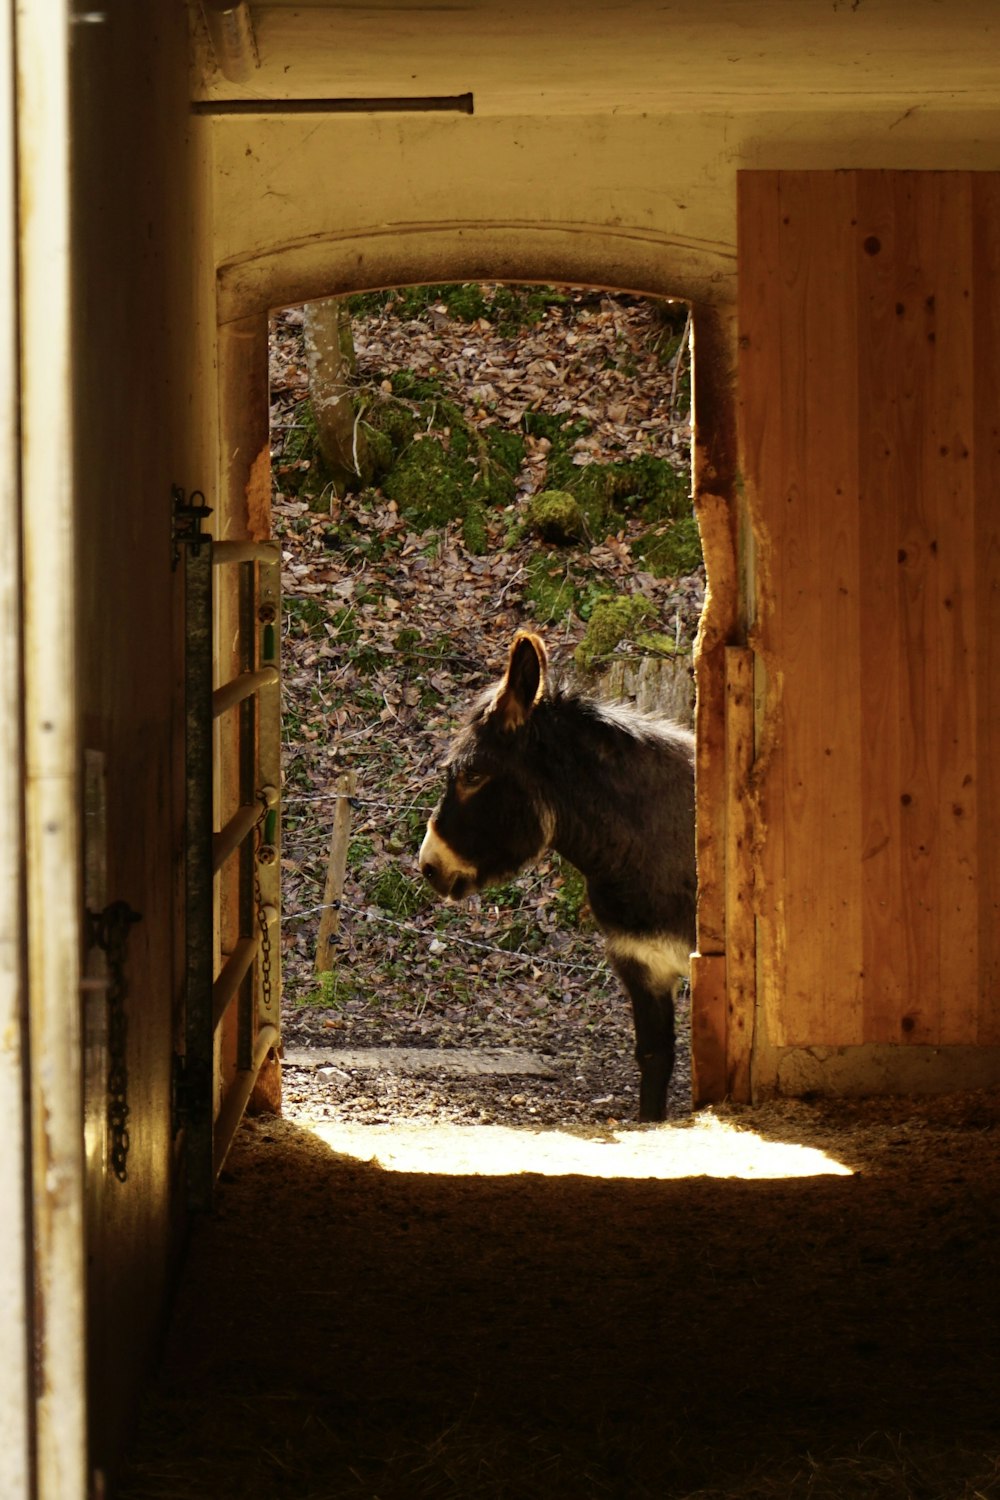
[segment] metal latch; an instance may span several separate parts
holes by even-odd
[[[207,506],[203,492],[196,490],[187,498],[183,489],[177,486],[172,486],[171,555],[171,569],[175,571],[180,559],[182,545],[190,547],[196,557],[199,553],[202,542],[211,540],[210,535],[202,530],[202,524],[212,513],[212,508]]]

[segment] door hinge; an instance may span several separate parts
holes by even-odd
[[[202,543],[211,540],[210,535],[202,530],[202,524],[212,513],[212,508],[207,506],[203,492],[195,489],[188,498],[180,486],[172,486],[171,535],[171,568],[175,571],[180,560],[182,546],[190,547],[194,555],[198,555]]]

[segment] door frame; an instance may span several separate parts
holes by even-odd
[[[737,349],[733,283],[707,267],[700,252],[641,230],[590,225],[516,225],[473,223],[398,225],[279,247],[217,267],[220,535],[268,535],[270,514],[270,443],[268,403],[268,316],[273,308],[388,286],[471,280],[555,282],[646,296],[684,298],[691,304],[693,329],[693,501],[709,580],[696,651],[697,812],[699,877],[698,949],[692,960],[692,1066],[695,1105],[731,1098],[749,1099],[755,964],[752,905],[742,872],[734,887],[727,862],[746,835],[749,802],[746,775],[747,746],[752,743],[752,696],[734,690],[728,648],[745,643],[749,605],[749,555],[740,515],[736,462],[734,379]],[[739,935],[738,945],[727,954],[727,922]]]

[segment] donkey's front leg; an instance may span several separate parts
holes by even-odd
[[[639,1122],[660,1122],[667,1117],[667,1096],[675,1059],[674,1022],[673,1006],[670,996],[651,995],[639,1003],[633,998],[636,1039],[635,1053],[640,1072]]]
[[[671,987],[662,988],[653,984],[649,969],[642,961],[614,956],[612,963],[628,993],[632,1003],[636,1043],[635,1054],[640,1072],[639,1122],[659,1122],[666,1118],[667,1095],[675,1059],[674,1013],[673,992]]]

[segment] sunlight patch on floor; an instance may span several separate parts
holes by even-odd
[[[610,1129],[587,1136],[566,1131],[496,1126],[413,1124],[367,1126],[297,1118],[296,1123],[314,1133],[334,1151],[396,1172],[454,1175],[507,1176],[530,1172],[550,1176],[575,1175],[597,1178],[671,1179],[701,1177],[755,1180],[852,1174],[851,1169],[815,1147],[766,1140],[751,1130],[735,1126],[706,1113],[690,1122],[637,1129]]]

